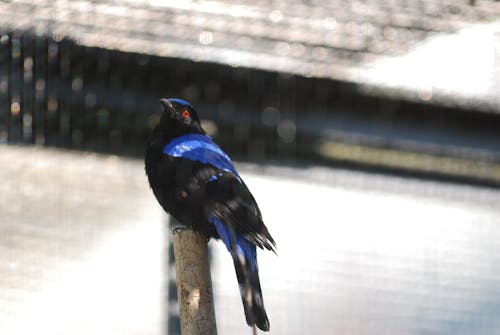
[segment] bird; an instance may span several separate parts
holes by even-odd
[[[147,142],[145,158],[145,169],[149,184],[157,200],[164,210],[184,225],[206,237],[222,240],[232,257],[242,300],[247,324],[255,330],[255,326],[264,331],[269,331],[270,325],[264,305],[259,276],[256,247],[276,252],[276,244],[263,221],[261,212],[253,196],[234,166],[230,158],[203,129],[197,111],[189,102],[179,98],[161,98],[162,111],[159,121],[152,131]]]

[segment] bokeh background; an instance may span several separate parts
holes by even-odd
[[[277,242],[278,254],[259,252],[262,285],[273,334],[430,335],[491,335],[500,333],[500,7],[499,1],[433,0],[229,1],[107,0],[55,1],[7,0],[0,3],[0,334],[179,334],[168,220],[148,188],[142,161],[146,138],[157,121],[160,97],[179,97],[190,101],[198,110],[206,130],[230,154],[261,207],[266,223]],[[221,243],[209,242],[219,335],[248,333],[231,260]]]

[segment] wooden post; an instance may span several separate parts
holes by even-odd
[[[176,270],[177,290],[180,310],[181,332],[182,335],[217,335],[210,270],[209,268],[207,242],[206,238],[188,228],[175,228],[172,234]]]

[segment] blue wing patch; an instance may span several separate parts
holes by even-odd
[[[175,157],[184,158],[200,162],[204,164],[208,164],[225,171],[230,172],[239,178],[240,178],[231,160],[225,152],[207,135],[195,134],[187,134],[175,138],[164,147],[162,151],[165,154]]]
[[[184,106],[192,107],[191,104],[186,101],[182,99],[176,98],[170,98],[169,101],[177,103]]]
[[[245,260],[249,262],[252,271],[257,266],[256,251],[256,246],[247,241],[244,237],[239,234],[236,234],[236,249],[238,253],[244,256]],[[229,252],[232,252],[232,243],[231,243],[233,239],[229,228],[213,216],[209,215],[207,220],[214,225],[219,236],[221,238]]]

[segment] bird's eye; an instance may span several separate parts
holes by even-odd
[[[190,117],[190,113],[187,111],[183,111],[182,116],[183,118],[187,118]]]

